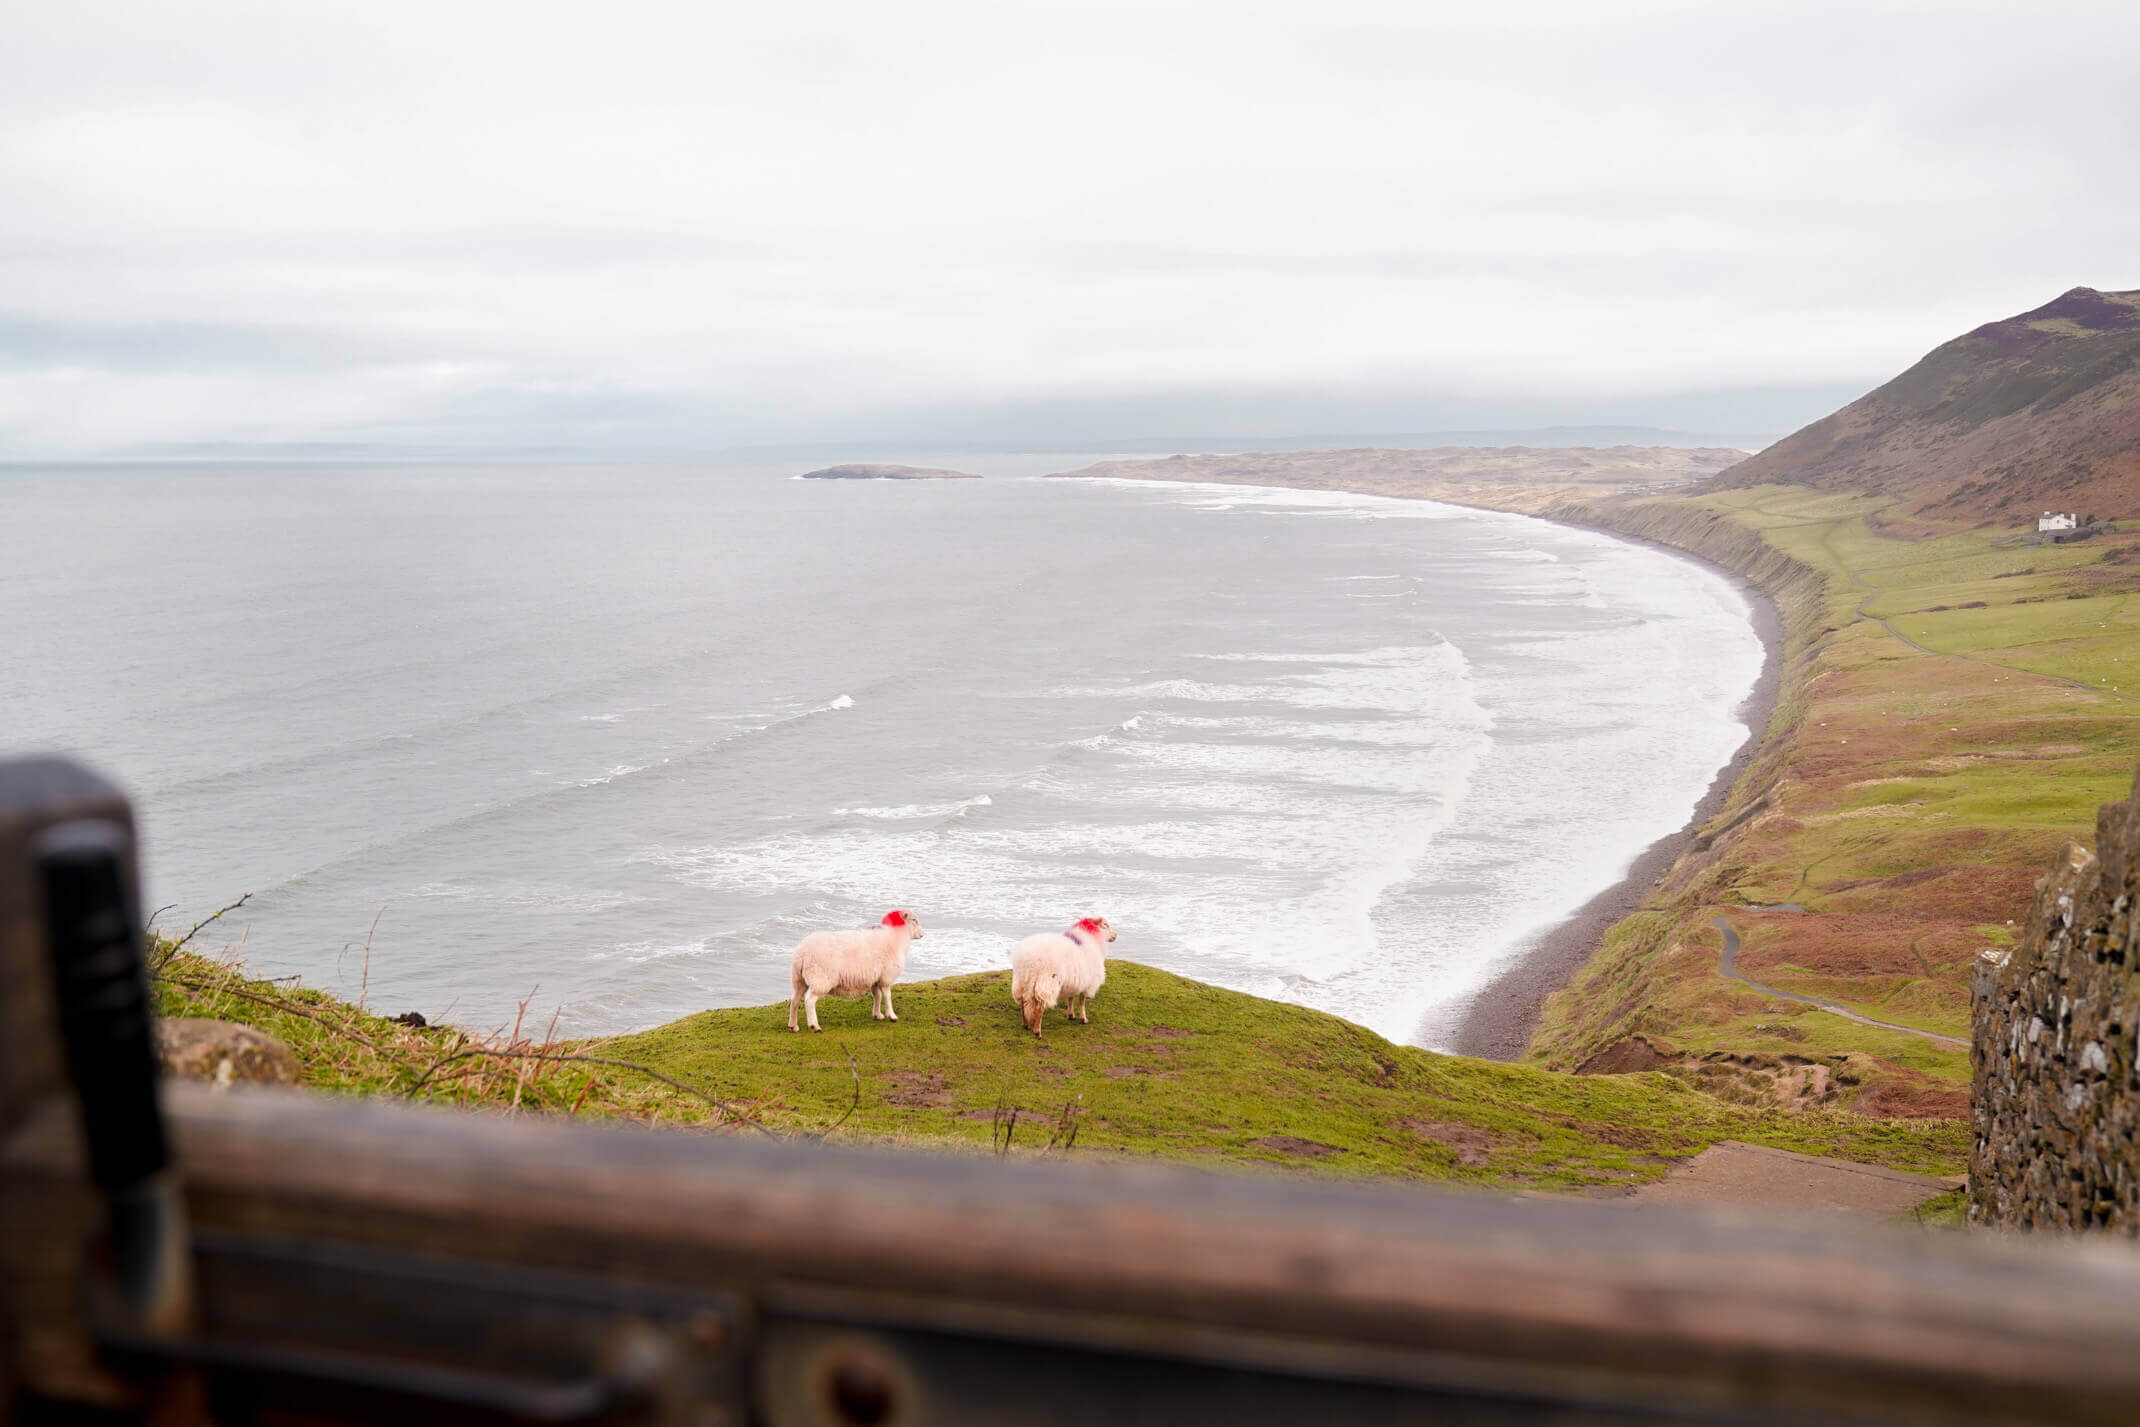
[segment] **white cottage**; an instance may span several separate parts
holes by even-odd
[[[2046,532],[2069,531],[2076,529],[2079,523],[2078,516],[2073,513],[2061,513],[2045,512],[2039,518],[2037,528],[2038,533]]]

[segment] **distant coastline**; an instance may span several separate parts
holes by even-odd
[[[1351,492],[1362,495],[1430,499],[1446,503],[1538,515],[1553,505],[1626,494],[1678,490],[1715,476],[1746,458],[1743,450],[1723,447],[1498,447],[1452,446],[1425,448],[1358,448],[1320,451],[1187,453],[1152,459],[1115,459],[1053,474],[1053,478],[1104,478],[1251,485]]]
[[[806,480],[977,480],[983,478],[977,474],[938,468],[924,468],[890,464],[866,463],[846,463],[803,473],[799,478]]]

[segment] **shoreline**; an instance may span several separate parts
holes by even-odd
[[[1192,476],[1122,475],[1099,478],[1167,484],[1209,484],[1247,488],[1333,491],[1389,499],[1411,499],[1539,520],[1647,547],[1709,569],[1730,582],[1748,601],[1753,629],[1763,648],[1762,667],[1737,712],[1750,731],[1746,741],[1716,773],[1680,828],[1652,842],[1633,859],[1623,876],[1541,933],[1515,945],[1496,974],[1454,1018],[1454,1031],[1443,1053],[1512,1063],[1524,1055],[1542,1018],[1545,1001],[1565,986],[1599,948],[1606,931],[1642,906],[1651,891],[1693,841],[1700,828],[1720,811],[1738,782],[1766,744],[1782,681],[1783,633],[1781,615],[1769,591],[1736,571],[1687,548],[1603,526],[1500,505],[1488,505],[1425,492],[1399,493],[1311,483],[1267,485],[1261,481],[1201,480]],[[1423,1049],[1424,1020],[1404,1042]],[[1063,478],[1095,478],[1075,473],[1056,473]],[[1449,1024],[1446,1012],[1431,1018]]]
[[[1565,986],[1598,949],[1607,930],[1642,906],[1648,895],[1694,839],[1700,827],[1714,817],[1765,744],[1780,690],[1783,639],[1780,613],[1766,590],[1730,569],[1677,546],[1575,522],[1553,521],[1643,545],[1704,566],[1726,577],[1746,597],[1764,653],[1762,668],[1738,711],[1750,735],[1717,773],[1681,828],[1653,842],[1634,859],[1624,876],[1518,950],[1460,1014],[1448,1054],[1512,1062],[1524,1055],[1542,1017],[1545,1001]]]

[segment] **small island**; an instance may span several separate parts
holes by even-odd
[[[832,466],[805,473],[800,478],[807,480],[962,480],[983,478],[976,474],[945,469],[921,468],[890,464],[853,463]]]

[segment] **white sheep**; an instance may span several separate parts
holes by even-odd
[[[1040,1036],[1045,1011],[1055,1006],[1059,997],[1067,996],[1066,1015],[1089,1024],[1089,1002],[1105,981],[1105,946],[1116,939],[1116,933],[1104,918],[1085,917],[1062,933],[1039,934],[1022,939],[1012,950],[1012,997],[1021,1010],[1026,1028]]]
[[[804,938],[792,956],[789,1030],[798,1031],[797,1010],[803,1008],[810,1031],[821,1031],[815,1006],[819,996],[829,995],[853,999],[870,993],[873,1019],[898,1021],[892,1008],[890,988],[901,976],[910,942],[924,935],[918,920],[905,911],[893,910],[873,929],[816,932]]]

